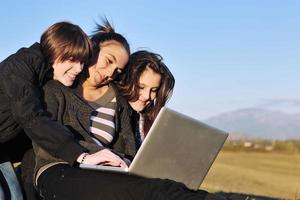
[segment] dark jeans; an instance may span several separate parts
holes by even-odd
[[[5,199],[18,200],[22,200],[23,198],[22,190],[16,175],[13,167],[11,163],[9,162],[5,162],[0,164],[0,199]]]
[[[27,149],[31,148],[31,142],[24,132],[20,132],[16,137],[4,143],[0,143],[0,199],[22,200],[22,192],[20,184],[13,167],[12,163],[16,162],[20,162],[22,157],[24,153]]]
[[[187,189],[185,185],[171,180],[155,179],[150,179],[124,174],[107,172],[95,171],[71,167],[70,165],[59,164],[48,169],[38,178],[38,191],[45,200],[55,199],[56,200],[85,200],[89,199],[98,200],[158,200],[200,200],[209,197],[208,199],[214,199],[212,195],[210,197],[206,191],[192,191]]]

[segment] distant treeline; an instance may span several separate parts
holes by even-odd
[[[227,140],[224,145],[223,150],[228,151],[246,151],[265,152],[271,152],[292,153],[300,153],[300,140],[283,140],[285,141],[279,140]]]

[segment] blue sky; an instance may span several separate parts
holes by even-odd
[[[146,49],[161,54],[176,78],[175,92],[169,104],[170,107],[199,119],[203,119],[226,112],[242,108],[255,107],[280,110],[291,113],[300,112],[300,58],[299,54],[300,50],[300,1],[258,0],[246,0],[210,1],[190,0],[178,2],[169,0],[160,1],[156,0],[148,1],[96,0],[74,1],[68,0],[52,1],[28,0],[24,1],[6,0],[0,2],[0,61],[24,46],[28,46],[37,41],[44,30],[49,26],[58,21],[67,20],[79,25],[89,34],[93,31],[95,21],[99,21],[100,17],[105,16],[115,25],[115,29],[126,37],[131,45],[131,50]]]

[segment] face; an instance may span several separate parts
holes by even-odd
[[[133,102],[129,102],[130,105],[135,111],[140,112],[152,101],[156,98],[157,92],[160,85],[161,79],[161,75],[155,72],[151,69],[150,68],[146,68],[144,72],[141,75],[139,81],[139,96],[138,100]]]
[[[129,57],[129,56],[125,48],[118,42],[111,40],[113,41],[109,41],[102,43],[100,51],[98,56],[97,63],[94,65],[89,67],[89,74],[90,76],[87,81],[90,82],[91,85],[96,86],[100,86],[108,84],[118,73],[121,73],[128,61]]]
[[[73,83],[77,75],[81,72],[83,68],[83,64],[79,62],[72,61],[72,59],[67,60],[62,62],[57,58],[52,66],[53,68],[53,75],[54,73],[53,79],[56,80],[57,80],[66,86],[71,86]]]

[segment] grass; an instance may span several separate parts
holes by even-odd
[[[272,197],[283,199],[300,199],[300,154],[286,154],[239,152],[220,152],[217,158],[201,186],[201,188],[205,189],[211,192],[217,192],[221,191],[226,192],[242,193]]]

